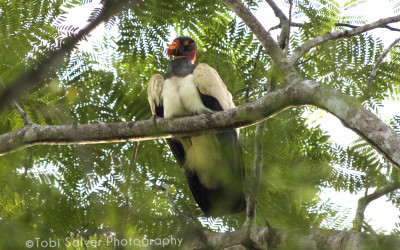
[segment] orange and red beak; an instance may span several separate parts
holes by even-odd
[[[167,55],[170,56],[176,56],[179,48],[180,47],[180,43],[179,40],[174,40],[169,46],[168,44]]]

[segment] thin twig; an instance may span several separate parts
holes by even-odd
[[[32,125],[33,123],[30,119],[28,115],[14,99],[10,99],[10,101],[9,101],[13,108],[17,110],[17,111],[20,115],[23,120],[24,120],[24,124],[25,126]],[[0,81],[0,86],[3,90],[4,89],[6,88],[1,78]]]
[[[131,161],[131,167],[134,167],[136,163],[136,159],[139,146],[139,141],[134,141],[132,152]]]
[[[287,46],[288,37],[290,32],[290,22],[289,20],[282,11],[275,3],[273,0],[265,0],[274,12],[275,16],[279,18],[280,22],[279,26],[281,27],[281,32],[278,41],[279,46],[282,50],[286,48]]]
[[[343,27],[356,28],[360,27],[360,26],[343,23],[335,23],[334,25],[337,27]],[[311,24],[309,23],[297,23],[291,22],[290,26],[293,27],[303,27],[304,25]],[[398,28],[396,28],[386,25],[382,26],[377,28],[384,28],[388,29],[392,31],[400,31],[400,29]],[[281,23],[270,28],[269,31],[277,29],[282,27]]]
[[[291,28],[292,14],[293,0],[289,0],[290,7],[289,8],[289,16],[288,25],[288,29],[286,37],[287,41],[286,42],[286,48],[285,46],[286,53],[285,53],[286,55],[289,50],[289,48],[290,36]]]
[[[362,197],[358,200],[358,204],[356,212],[356,215],[353,224],[353,230],[360,232],[363,224],[365,210],[369,203],[377,199],[398,189],[400,189],[400,182],[393,182],[383,187],[368,195],[366,195]]]
[[[367,89],[368,93],[369,93],[376,74],[383,60],[389,52],[400,40],[400,38],[397,38],[396,40],[389,45],[389,47],[384,50],[378,59],[372,70],[367,82]]]
[[[330,33],[330,32],[324,34],[307,41],[300,46],[295,49],[289,60],[290,65],[294,65],[297,61],[300,58],[311,49],[320,44],[330,40],[334,40],[351,37],[361,34],[374,29],[382,27],[390,23],[399,22],[400,20],[400,15],[395,16],[381,19],[375,22],[358,27],[352,29],[339,32]]]
[[[299,23],[291,22],[290,26],[293,27],[302,27],[307,23]],[[272,27],[267,31],[271,31],[282,27],[282,25],[280,24],[277,25]]]
[[[22,109],[14,99],[10,100],[10,102],[14,109],[16,109],[18,113],[19,113],[21,117],[24,121],[24,125],[27,126],[32,125],[33,123],[30,119],[30,118],[26,112]]]
[[[356,28],[360,27],[360,26],[348,24],[342,23],[335,23],[335,26],[339,27],[343,27]],[[400,29],[398,28],[391,27],[387,25],[382,26],[377,28],[383,28],[388,29],[392,31],[400,31]]]
[[[256,129],[254,141],[254,157],[252,169],[251,183],[252,183],[250,190],[251,194],[249,197],[247,207],[246,220],[250,224],[254,219],[256,212],[256,208],[257,200],[256,200],[259,188],[263,164],[263,136],[265,128],[266,120],[262,122],[257,124]]]
[[[134,141],[133,148],[132,156],[131,157],[131,161],[126,175],[125,176],[125,184],[127,188],[126,190],[129,190],[129,188],[131,185],[132,170],[135,169],[136,169],[136,159],[139,145],[139,141]],[[130,207],[129,198],[124,191],[125,205],[126,211],[130,211]],[[127,212],[125,217],[124,226],[125,226],[129,219],[129,213]]]

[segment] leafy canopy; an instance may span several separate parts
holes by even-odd
[[[184,235],[193,229],[183,218],[183,214],[207,226],[200,210],[196,205],[181,171],[163,140],[141,142],[136,157],[132,157],[134,142],[95,145],[39,146],[24,149],[0,158],[0,232],[0,246],[5,249],[25,246],[25,240],[55,238],[65,243],[66,237],[96,239],[114,234],[122,238],[157,238]],[[84,124],[144,120],[151,116],[146,93],[148,79],[155,73],[165,74],[169,59],[164,52],[172,34],[192,36],[199,44],[198,61],[207,63],[218,71],[231,93],[237,106],[258,98],[266,93],[272,80],[271,63],[259,43],[245,25],[218,1],[149,1],[138,2],[137,8],[121,13],[115,20],[119,36],[108,36],[91,52],[76,50],[68,56],[56,79],[47,79],[43,86],[17,102],[35,123],[52,125],[74,123]],[[365,142],[359,141],[347,149],[333,143],[326,132],[306,121],[304,108],[291,108],[267,120],[266,130],[263,136],[264,148],[263,174],[259,193],[257,221],[262,226],[267,219],[272,225],[294,227],[321,227],[323,219],[330,218],[337,212],[332,204],[322,203],[319,194],[325,187],[351,192],[358,192],[363,188],[379,188],[397,179],[399,174]],[[366,85],[367,77],[383,48],[382,42],[368,33],[348,39],[326,42],[308,52],[298,63],[297,70],[301,75],[332,86],[347,94],[358,98],[367,107],[374,109],[387,97],[398,94],[399,48],[390,51],[390,58],[382,64],[371,87]],[[54,40],[76,29],[61,25],[66,9],[77,6],[75,1],[6,0],[0,3],[0,79],[6,85],[54,49]],[[308,22],[291,33],[289,50],[309,39],[327,32],[344,29],[334,23],[364,24],[363,18],[342,16],[342,9],[336,1],[294,1],[294,17],[303,16]],[[22,127],[24,123],[18,112],[10,107],[0,113],[0,130],[2,134]],[[248,174],[253,160],[254,126],[241,129],[240,136]],[[220,230],[235,230],[244,222],[245,214],[238,214],[221,218]],[[165,184],[172,196],[173,207],[161,186]],[[399,132],[400,122],[398,116],[392,120],[392,126]],[[361,1],[349,1],[344,8],[356,7]],[[395,204],[399,203],[399,196],[395,192],[389,196]],[[257,8],[257,2],[246,1],[252,9]]]

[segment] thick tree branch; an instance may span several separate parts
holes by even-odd
[[[340,39],[346,37],[352,37],[376,28],[379,28],[388,24],[400,21],[400,15],[391,17],[385,18],[369,24],[348,30],[340,32],[329,33],[324,34],[307,41],[300,46],[295,49],[289,60],[289,65],[294,65],[297,61],[297,60],[311,49],[316,46],[320,44],[329,40],[335,40]]]
[[[54,126],[34,124],[5,134],[0,135],[0,155],[8,153],[21,147],[39,144],[68,144],[91,143],[118,142],[130,140],[146,140],[158,138],[171,137],[172,135],[183,136],[215,132],[252,125],[292,106],[312,105],[328,111],[337,117],[349,128],[365,139],[396,166],[400,168],[400,136],[389,126],[383,122],[375,115],[363,107],[356,99],[330,87],[310,80],[305,80],[298,77],[284,89],[278,89],[257,100],[227,111],[204,115],[171,119],[151,119],[146,121],[99,124],[77,125],[64,125]]]
[[[389,45],[389,47],[384,50],[378,59],[372,70],[370,75],[368,79],[367,86],[368,91],[370,91],[370,89],[374,80],[374,78],[380,66],[383,61],[383,60],[389,52],[400,40],[400,37],[393,42],[393,43]]]
[[[360,232],[362,228],[364,217],[364,213],[366,208],[369,204],[371,202],[377,199],[398,189],[400,189],[400,182],[393,182],[377,190],[371,194],[365,196],[360,198],[358,201],[358,207],[357,205],[356,215],[353,224],[353,229],[356,231]]]
[[[64,56],[75,48],[76,44],[83,39],[101,23],[108,20],[109,18],[118,13],[125,7],[136,1],[134,0],[106,0],[98,16],[85,27],[80,30],[73,36],[65,39],[60,47],[50,53],[43,61],[33,67],[24,74],[23,74],[15,80],[7,85],[0,95],[0,111],[11,99],[15,99],[27,90],[32,87],[38,88],[41,81],[43,79],[54,75],[58,67],[62,65]]]
[[[267,54],[271,57],[273,61],[279,65],[281,64],[281,60],[283,55],[281,50],[276,42],[256,18],[239,0],[220,0],[225,4],[240,17],[247,26],[251,29],[253,33],[257,38],[263,46]]]
[[[337,249],[350,249],[354,250],[377,249],[400,249],[400,237],[383,235],[384,236],[377,236],[369,234],[351,231],[346,231],[319,229],[286,229],[282,228],[275,232],[269,231],[267,227],[259,227],[252,230],[249,242],[245,228],[242,228],[234,232],[219,233],[209,232],[205,232],[207,246],[201,236],[195,235],[189,240],[183,240],[184,244],[183,249],[250,249],[294,249],[298,250]]]

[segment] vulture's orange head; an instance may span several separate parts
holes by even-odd
[[[180,36],[182,37],[175,38],[172,43],[168,46],[167,53],[168,56],[173,56],[177,59],[178,58],[186,57],[188,58],[194,63],[196,59],[197,49],[197,45],[195,41],[192,38],[184,36]]]

